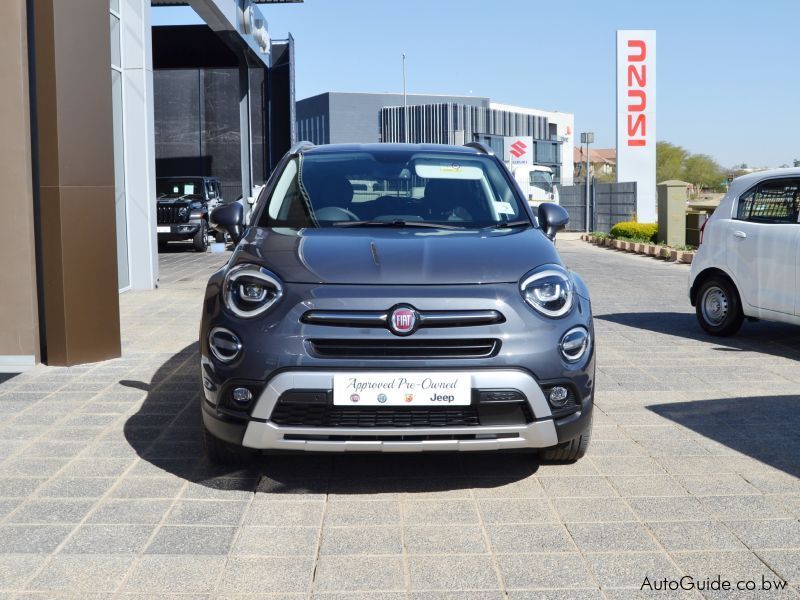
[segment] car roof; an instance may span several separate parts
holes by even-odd
[[[732,181],[729,191],[731,195],[737,196],[762,180],[780,177],[800,177],[800,167],[785,167],[753,172],[736,178]]]
[[[367,152],[373,154],[379,154],[397,152],[426,152],[447,154],[476,155],[484,155],[481,151],[473,147],[438,144],[409,144],[387,143],[369,143],[363,144],[349,143],[329,144],[307,147],[303,150],[304,154],[329,154],[351,152]]]

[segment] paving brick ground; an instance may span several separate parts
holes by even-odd
[[[558,242],[565,260],[587,279],[593,296],[598,347],[597,406],[591,456],[571,466],[542,465],[526,456],[321,456],[268,459],[236,473],[213,468],[200,458],[196,343],[197,322],[206,278],[225,257],[179,252],[161,256],[161,290],[121,295],[124,358],[69,369],[41,368],[0,382],[0,599],[73,597],[174,598],[238,597],[355,599],[434,598],[485,599],[673,597],[673,593],[638,591],[645,579],[692,577],[790,581],[786,591],[742,594],[738,597],[797,598],[800,584],[800,329],[770,324],[746,324],[736,339],[711,339],[699,332],[685,295],[688,268],[563,240]]]

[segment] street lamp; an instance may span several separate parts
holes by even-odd
[[[580,135],[580,140],[582,144],[586,144],[586,169],[585,174],[586,196],[586,232],[590,234],[591,224],[591,213],[590,190],[590,166],[589,145],[594,142],[594,132],[582,132]]]

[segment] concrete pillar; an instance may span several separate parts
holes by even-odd
[[[691,184],[676,180],[669,180],[657,184],[658,225],[658,241],[673,246],[681,246],[686,245],[686,233],[687,187]]]
[[[118,293],[109,8],[108,0],[33,0],[34,14],[36,107],[37,137],[34,144],[38,161],[38,187],[41,215],[41,283],[44,308],[45,356],[47,364],[66,365],[97,361],[120,356],[119,298]]]
[[[159,276],[156,227],[155,150],[154,136],[152,42],[149,0],[122,0],[120,10],[122,29],[122,55],[124,124],[125,189],[127,204],[128,242],[131,289],[152,289],[157,286]]]
[[[0,196],[4,225],[0,241],[0,254],[4,259],[0,277],[0,372],[17,372],[33,367],[39,360],[39,328],[35,255],[34,210],[32,175],[27,23],[26,0],[4,0],[0,5],[0,79],[3,83],[3,91],[0,95],[0,126],[3,142],[0,146],[0,176],[3,192]]]

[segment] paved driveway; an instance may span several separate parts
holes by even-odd
[[[200,459],[196,335],[204,281],[225,257],[181,252],[161,256],[162,289],[121,295],[124,358],[70,369],[41,368],[0,382],[0,597],[165,597],[370,598],[632,598],[647,578],[652,588],[683,576],[763,583],[785,579],[795,587],[751,597],[796,597],[800,578],[800,367],[800,328],[746,323],[738,338],[712,340],[700,332],[685,298],[687,267],[596,248],[582,242],[560,240],[564,260],[586,277],[593,295],[599,358],[596,420],[590,457],[570,466],[541,465],[530,456],[320,456],[275,458],[236,473],[212,468]],[[645,590],[641,597],[673,596]]]

